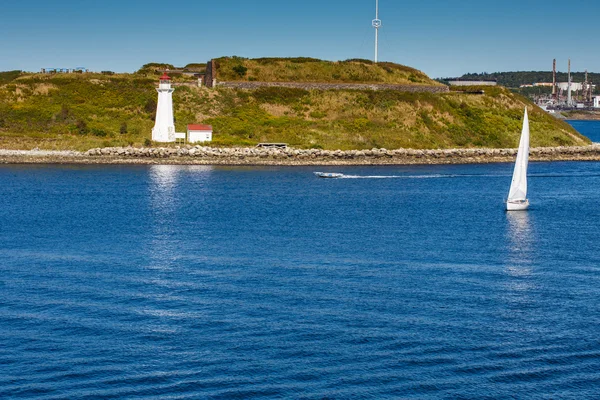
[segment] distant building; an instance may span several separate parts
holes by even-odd
[[[583,84],[581,83],[571,82],[571,90],[572,92],[579,91],[583,89]],[[558,86],[560,90],[567,91],[568,89],[569,83],[567,82],[560,82],[556,84]]]
[[[41,74],[62,73],[86,73],[90,71],[87,68],[83,67],[77,67],[73,68],[41,68]]]
[[[188,143],[207,142],[212,141],[212,137],[213,131],[212,126],[208,125],[194,124],[189,124],[187,127],[187,137]]]
[[[531,86],[538,87],[551,87],[554,85],[551,83],[543,82],[541,83],[535,83]]]
[[[483,80],[473,80],[458,78],[453,78],[455,79],[451,79],[447,80],[450,86],[497,86],[497,80],[495,79]]]
[[[593,99],[593,107],[596,108],[600,108],[600,96],[594,96]]]

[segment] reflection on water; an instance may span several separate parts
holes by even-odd
[[[511,251],[515,253],[526,253],[531,252],[531,247],[533,238],[530,219],[529,212],[507,212],[506,214],[508,222],[508,235],[511,246]]]
[[[149,176],[150,176],[149,195],[151,214],[153,219],[152,234],[149,251],[151,258],[150,268],[163,270],[170,269],[180,253],[177,247],[190,238],[178,238],[176,227],[180,223],[177,219],[179,209],[186,206],[185,202],[189,201],[181,198],[180,185],[193,185],[201,190],[214,167],[207,166],[155,165],[150,167]]]
[[[210,172],[213,170],[213,166],[190,166],[168,165],[155,165],[150,167],[150,191],[152,210],[156,217],[168,218],[178,207],[182,206],[181,202],[176,199],[177,186],[181,183],[193,185],[200,190],[210,176]]]
[[[531,300],[525,294],[535,288],[535,284],[532,280],[533,276],[533,262],[534,232],[532,226],[531,217],[529,212],[506,212],[507,223],[508,249],[509,250],[508,263],[504,271],[509,279],[506,285],[508,292],[514,296],[511,300],[526,303]],[[515,296],[516,292],[521,294]]]
[[[175,205],[175,202],[173,198],[173,193],[176,186],[179,172],[179,167],[175,165],[156,165],[150,167],[150,174],[151,182],[150,191],[153,211],[163,215],[173,210]]]
[[[175,165],[155,165],[150,167],[150,195],[151,213],[153,218],[151,239],[149,245],[150,264],[147,268],[159,270],[168,270],[172,268],[173,263],[176,252],[175,234],[173,226],[175,225],[175,214],[177,207],[176,189],[180,172],[180,167]]]

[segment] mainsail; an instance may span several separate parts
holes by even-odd
[[[515,201],[526,200],[527,194],[527,173],[529,154],[529,123],[527,109],[525,109],[522,132],[513,175],[512,181],[508,198],[508,201]]]

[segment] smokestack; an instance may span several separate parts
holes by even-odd
[[[567,101],[567,105],[570,106],[572,105],[571,83],[571,61],[569,58],[568,65],[568,78]]]
[[[554,59],[553,62],[553,80],[552,91],[552,95],[553,99],[555,99],[557,98],[556,81],[556,59]]]
[[[582,89],[583,95],[583,101],[588,101],[587,98],[587,68],[585,71],[585,80],[583,83]]]

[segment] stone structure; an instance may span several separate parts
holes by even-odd
[[[450,86],[497,86],[497,80],[493,79],[487,80],[472,80],[457,78],[453,79],[449,79],[447,80]]]
[[[190,164],[243,165],[393,165],[416,164],[455,164],[501,162],[513,162],[518,149],[457,149],[435,150],[400,149],[391,150],[374,148],[369,150],[333,150],[282,148],[221,148],[188,145],[183,147],[155,148],[102,148],[92,149],[80,155],[89,159],[98,158],[98,162],[109,162],[118,158],[119,162],[128,163],[153,163],[157,159],[165,159],[165,163]],[[588,146],[530,148],[531,160],[600,160],[600,145],[595,144]]]
[[[212,88],[216,85],[217,81],[217,69],[215,60],[211,60],[207,62],[205,75],[204,78],[204,85],[207,87]]]

